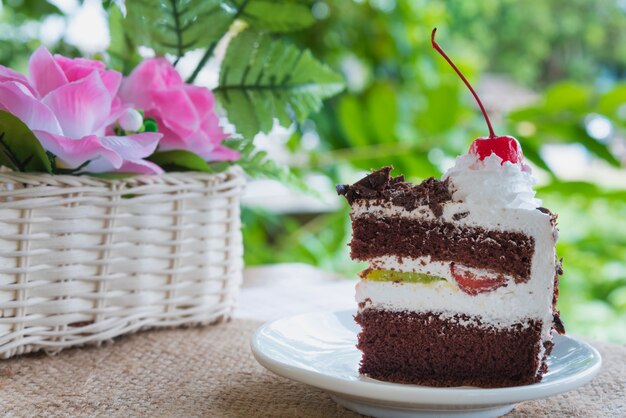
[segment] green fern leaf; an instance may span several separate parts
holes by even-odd
[[[267,32],[277,33],[287,32],[304,28],[313,24],[316,21],[311,12],[312,2],[307,0],[242,0],[236,1],[232,0],[228,2],[238,10],[238,18],[246,22],[252,27]]]
[[[266,152],[258,150],[251,141],[240,138],[238,139],[229,139],[225,141],[225,145],[239,152],[241,158],[236,162],[251,178],[268,178],[280,181],[282,183],[315,194],[309,186],[292,170],[287,166],[279,164],[274,161],[269,159]]]
[[[216,42],[226,33],[232,22],[236,11],[224,6],[223,1],[217,0],[134,0],[126,2],[127,12],[127,19],[126,26],[135,43],[153,48],[157,54],[171,53],[180,58],[189,50],[206,47],[211,44]]]
[[[292,120],[302,121],[310,114],[319,110],[322,105],[322,100],[338,93],[344,88],[342,78],[325,65],[317,61],[308,50],[302,51],[290,44],[252,29],[248,29],[241,33],[231,42],[222,65],[219,85],[215,91],[230,120],[244,137],[250,139],[259,131],[267,132],[273,127],[273,118],[277,118],[282,125],[289,125]]]

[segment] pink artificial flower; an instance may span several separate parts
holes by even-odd
[[[16,116],[30,128],[46,150],[54,154],[61,165],[67,168],[77,168],[89,161],[82,171],[95,173],[117,171],[121,172],[162,173],[162,169],[155,164],[143,160],[154,152],[162,135],[158,133],[143,133],[124,136],[109,135],[107,128],[127,110],[116,96],[123,76],[118,72],[106,69],[102,62],[84,59],[71,59],[57,55],[53,57],[45,47],[40,47],[31,57],[29,63],[29,77],[25,76],[0,65],[0,108]]]
[[[146,116],[156,119],[159,129],[164,135],[159,145],[160,150],[186,150],[196,153],[208,161],[234,160],[240,157],[238,153],[224,146],[222,142],[227,136],[219,125],[219,120],[214,108],[214,96],[208,88],[185,84],[178,72],[165,58],[156,58],[143,61],[122,83],[119,94],[123,102],[143,110]]]

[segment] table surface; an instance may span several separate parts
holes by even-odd
[[[355,309],[354,294],[354,281],[304,265],[290,264],[247,269],[234,321],[215,326],[147,331],[117,338],[101,347],[70,348],[55,356],[40,354],[21,356],[0,362],[0,416],[107,417],[163,416],[168,417],[340,417],[351,418],[359,416],[335,404],[325,392],[272,374],[255,361],[249,348],[250,337],[261,322],[304,312]],[[603,356],[603,368],[594,381],[577,390],[542,400],[521,403],[506,417],[626,417],[626,347],[602,343],[594,343]]]
[[[353,280],[303,264],[290,263],[250,268],[245,269],[243,286],[235,313],[235,318],[267,321],[306,312],[322,311],[355,310],[356,306],[354,295],[354,289],[357,279]]]

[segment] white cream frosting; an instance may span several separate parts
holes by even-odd
[[[477,204],[497,208],[534,209],[541,206],[541,200],[535,198],[533,187],[536,181],[529,166],[524,164],[514,164],[503,160],[494,153],[482,160],[475,154],[468,153],[457,158],[454,166],[447,171],[441,179],[449,181],[449,187],[453,194],[453,200],[465,202],[469,204]]]
[[[373,308],[399,312],[406,311],[423,313],[432,312],[449,318],[459,315],[465,315],[479,319],[483,325],[492,326],[499,328],[511,326],[520,323],[524,324],[530,319],[543,319],[546,314],[546,304],[537,303],[536,299],[549,291],[548,284],[535,281],[517,284],[509,280],[506,287],[501,287],[493,291],[474,295],[469,295],[458,288],[453,281],[439,281],[428,283],[402,283],[361,280],[356,287],[356,300],[364,303],[362,309]],[[543,331],[550,332],[550,326]],[[551,325],[551,317],[548,324]]]

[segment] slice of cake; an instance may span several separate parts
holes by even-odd
[[[402,176],[392,178],[390,166],[375,171],[353,185],[337,186],[338,193],[345,196],[351,206],[353,237],[350,244],[352,259],[370,263],[357,286],[358,313],[355,318],[362,330],[358,337],[358,347],[363,353],[360,369],[361,374],[380,380],[435,386],[467,386],[496,387],[522,385],[538,382],[547,369],[546,359],[552,348],[552,330],[564,332],[556,307],[558,276],[562,271],[554,250],[557,238],[556,215],[541,207],[532,188],[534,181],[529,167],[524,163],[519,143],[512,137],[496,137],[484,111],[491,137],[475,139],[468,153],[456,159],[456,164],[439,180],[430,178],[417,185],[405,182]]]

